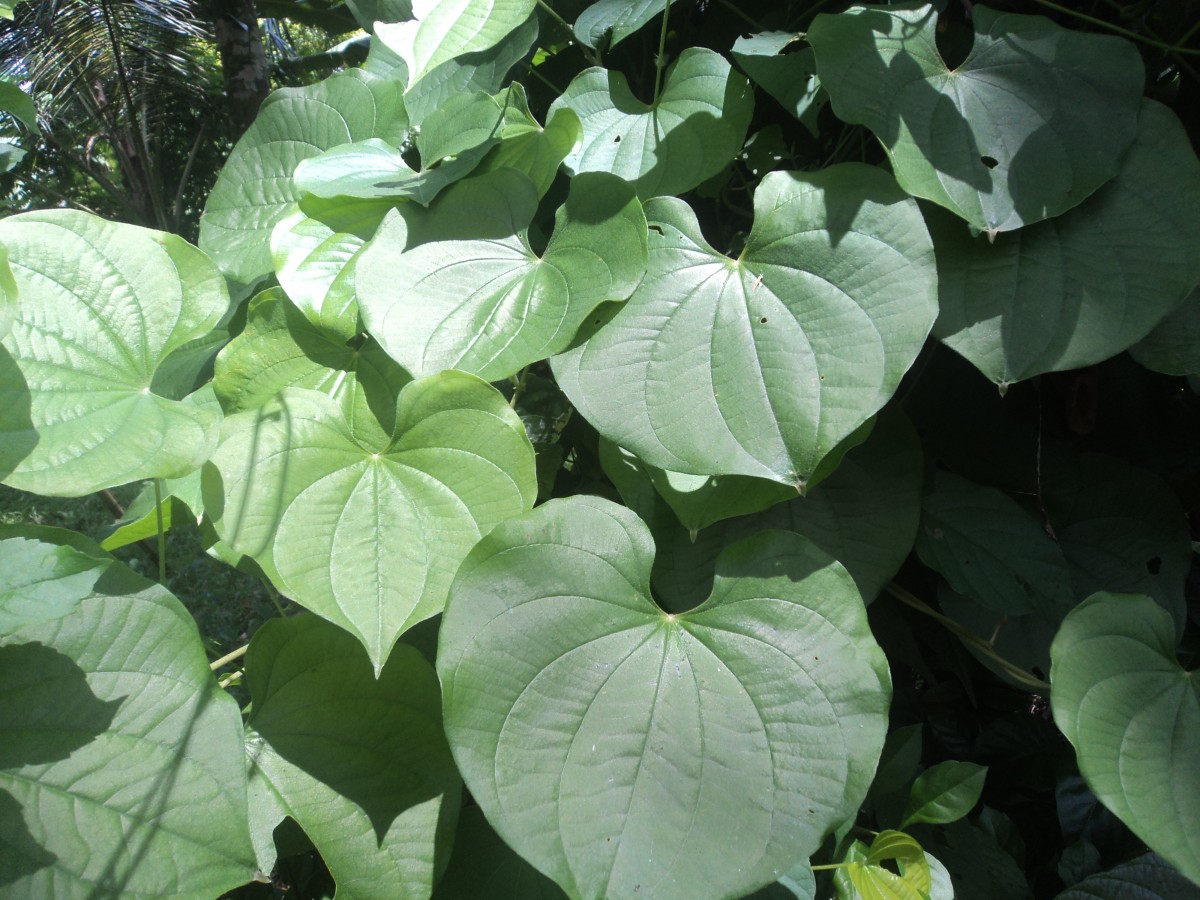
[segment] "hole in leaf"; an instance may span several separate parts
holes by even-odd
[[[656,233],[661,236],[665,234],[663,228],[658,225],[652,224],[648,226],[648,230]]]
[[[981,156],[980,160],[984,166],[990,170],[995,168],[998,164],[998,160],[990,156]]]
[[[613,138],[613,143],[618,143],[621,141],[621,137],[622,136],[618,135]]]
[[[1145,564],[1147,572],[1151,575],[1157,575],[1160,573],[1162,562],[1161,558],[1157,556],[1148,560],[1147,560]]]
[[[768,320],[769,319],[765,316],[761,316],[759,320],[760,324],[766,324]]]

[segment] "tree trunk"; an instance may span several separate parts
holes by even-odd
[[[260,105],[270,92],[269,71],[258,22],[255,0],[211,0],[210,5],[215,26],[216,40],[221,59],[228,110],[238,135],[242,134],[254,119]]]

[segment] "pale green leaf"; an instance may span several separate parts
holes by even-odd
[[[455,367],[493,381],[512,375],[527,365],[565,349],[587,317],[603,302],[627,298],[644,274],[646,248],[645,216],[629,185],[612,176],[597,173],[576,177],[545,251],[539,258],[530,247],[523,223],[503,238],[471,239],[469,231],[459,239],[429,241],[398,254],[398,242],[408,240],[407,228],[381,233],[363,253],[357,275],[360,309],[367,327],[389,354],[417,376]],[[528,188],[510,203],[513,219],[523,205]]]
[[[977,601],[1001,616],[1021,616],[1034,611],[1045,619],[1057,620],[1075,603],[1070,571],[1060,545],[1048,535],[1036,515],[999,490],[975,484],[952,474],[939,472],[922,501],[922,523],[916,539],[916,550],[924,563],[943,575],[955,591]]]
[[[18,302],[17,287],[8,259],[8,251],[0,245],[0,339],[4,338],[10,331],[17,317]]]
[[[1143,339],[1129,348],[1130,354],[1142,365],[1154,371],[1172,375],[1189,375],[1200,374],[1200,290],[1194,290],[1176,310],[1170,313]]]
[[[940,313],[934,333],[944,342],[973,363],[986,376],[1002,386],[1046,372],[1079,368],[1108,359],[1144,337],[1162,318],[1177,307],[1200,280],[1200,255],[1193,252],[1200,241],[1200,163],[1180,123],[1168,108],[1147,99],[1143,104],[1137,140],[1124,158],[1118,176],[1077,208],[1052,220],[989,241],[983,236],[972,238],[965,227],[945,214],[928,216],[938,261]]]
[[[753,94],[746,79],[731,68],[727,60],[708,48],[686,48],[665,72],[662,93],[652,106],[634,97],[623,73],[592,67],[574,78],[563,95],[551,104],[549,115],[566,106],[580,117],[583,133],[581,144],[564,160],[568,172],[609,172],[635,184],[640,197],[685,193],[720,171],[734,159],[743,144],[753,111]]]
[[[62,617],[73,611],[82,599],[92,593],[93,587],[112,561],[106,554],[97,551],[91,543],[74,532],[37,526],[7,526],[0,526],[0,636],[8,635],[23,627]]]
[[[440,611],[456,568],[477,540],[500,522],[529,508],[537,494],[533,453],[522,424],[499,392],[470,374],[447,372],[405,385],[396,402],[395,427],[389,438],[378,425],[353,424],[337,401],[311,390],[288,387],[262,408],[227,417],[220,446],[205,474],[204,503],[219,536],[235,551],[253,557],[284,594],[360,638],[378,672],[401,632]]]
[[[987,772],[987,767],[968,762],[948,761],[933,766],[920,774],[912,787],[900,826],[902,828],[917,822],[940,824],[956,821],[969,813],[980,797]]]
[[[54,573],[64,580],[38,588],[43,598],[52,590],[73,607],[54,619],[30,624],[0,639],[0,834],[0,870],[7,897],[89,898],[99,896],[212,898],[251,880],[256,875],[247,826],[246,782],[241,721],[237,703],[215,684],[193,619],[168,591],[138,576],[77,534],[40,530],[41,545],[17,538],[29,562],[57,559]],[[0,569],[0,596],[29,581],[27,574],[6,566]]]
[[[1134,138],[1144,75],[1137,48],[1122,38],[1066,29],[1042,17],[1000,13],[975,3],[971,16],[976,32],[970,55],[954,70],[943,62],[936,45],[937,14],[932,5],[903,4],[889,7],[854,7],[839,15],[818,14],[806,34],[816,53],[817,69],[840,119],[870,127],[888,152],[898,181],[910,194],[935,201],[969,222],[975,230],[1008,231],[1059,215],[1080,203],[1116,174],[1120,158]]]
[[[868,786],[884,737],[890,689],[886,662],[870,634],[860,596],[845,570],[804,538],[780,532],[764,533],[728,549],[719,563],[713,594],[704,605],[681,616],[667,615],[650,600],[649,578],[654,546],[644,525],[626,509],[595,497],[554,500],[497,528],[472,551],[457,575],[442,625],[438,662],[450,745],[472,795],[506,842],[576,898],[738,896],[767,884],[818,847],[827,832],[855,812]]]
[[[546,195],[563,161],[582,138],[582,128],[578,116],[569,108],[559,108],[551,113],[543,130],[527,109],[524,93],[517,90],[518,85],[512,85],[510,105],[518,108],[525,121],[521,126],[506,126],[504,139],[484,159],[476,171],[485,172],[509,168],[528,176],[535,186],[539,197]]]
[[[82,212],[60,210],[17,215],[0,221],[0,241],[7,249],[19,296],[18,317],[3,342],[19,375],[0,379],[0,474],[14,487],[44,494],[78,496],[138,479],[181,476],[201,465],[215,446],[220,415],[213,410],[180,401],[179,384],[166,384],[160,376],[172,353],[209,334],[227,312],[230,297],[218,269],[202,252],[175,235],[106,221]],[[190,384],[192,356],[181,380]]]
[[[252,703],[246,742],[252,779],[266,781],[278,797],[283,810],[300,824],[334,877],[338,898],[427,898],[447,862],[462,786],[443,733],[438,681],[430,665],[413,646],[398,645],[377,677],[360,643],[345,632],[316,617],[307,615],[269,622],[256,633],[244,662]]]
[[[291,179],[298,163],[344,143],[377,138],[397,147],[409,131],[400,83],[368,75],[360,70],[346,70],[308,87],[278,89],[263,105],[257,117],[233,149],[206,204],[201,221],[200,244],[231,278],[250,285],[273,270],[270,252],[271,231],[302,195]]]
[[[1068,614],[1051,648],[1051,705],[1056,723],[1075,748],[1079,770],[1099,799],[1151,848],[1200,886],[1200,676],[1185,671],[1175,657],[1175,628],[1170,616],[1152,599],[1144,595],[1099,592]]]
[[[309,217],[297,206],[280,220],[272,231],[270,245],[278,282],[288,297],[316,327],[345,342],[358,333],[358,308],[355,292],[354,265],[365,240],[354,233],[335,230],[317,219]]]
[[[400,23],[376,23],[375,36],[405,60],[408,72],[407,87],[412,87],[439,65],[463,55],[489,50],[528,19],[536,6],[535,0],[412,0],[414,20]]]
[[[658,198],[645,205],[651,229],[648,274],[626,304],[585,343],[553,360],[557,380],[580,412],[605,436],[657,468],[700,475],[743,474],[777,481],[803,491],[825,457],[883,406],[923,344],[936,313],[932,252],[917,207],[885,172],[857,164],[844,164],[816,173],[770,173],[755,192],[755,224],[739,259],[730,259],[706,244],[693,211],[677,198]]]

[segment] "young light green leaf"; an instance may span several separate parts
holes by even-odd
[[[918,822],[943,824],[955,821],[966,815],[974,806],[980,797],[987,772],[987,767],[968,762],[948,761],[933,766],[920,774],[913,785],[903,817],[900,824],[901,829]]]
[[[840,897],[859,897],[871,900],[924,900],[929,897],[932,886],[931,872],[922,847],[913,837],[898,831],[886,830],[877,834],[869,847],[857,840],[851,845],[845,861],[849,864],[838,870],[838,891]],[[899,874],[884,866],[885,861],[890,862],[899,869]]]
[[[409,240],[408,229],[381,234],[364,252],[358,267],[358,294],[363,320],[382,347],[408,370],[418,375],[456,368],[492,381],[508,377],[527,365],[567,348],[585,319],[603,302],[627,298],[645,271],[646,229],[644,213],[630,186],[616,177],[595,173],[574,178],[566,204],[559,210],[553,235],[540,259],[530,248],[524,227],[503,238],[434,240],[397,254],[397,243]],[[520,194],[510,205],[514,214],[525,204]]]
[[[573,80],[564,94],[552,103],[548,116],[564,106],[578,114],[583,130],[582,142],[565,160],[566,169],[574,174],[584,172],[609,172],[633,183],[642,198],[686,192],[717,173],[734,159],[743,144],[753,111],[753,94],[748,83],[721,55],[704,48],[686,48],[666,71],[662,92],[652,107],[634,97],[623,74],[600,68],[587,69]]]
[[[1154,371],[1172,375],[1189,375],[1200,374],[1200,290],[1194,290],[1175,311],[1170,313],[1143,339],[1129,348],[1130,354],[1145,367]]]
[[[433,900],[478,900],[485,897],[489,900],[565,900],[566,896],[558,886],[532,866],[504,843],[491,827],[477,806],[462,809],[453,843],[454,848],[447,871],[433,895]]]
[[[412,0],[413,21],[376,24],[375,36],[401,57],[407,65],[408,77],[407,87],[412,87],[439,65],[466,54],[483,51],[493,47],[530,17],[536,5],[535,0]]]
[[[1200,882],[1200,675],[1186,672],[1175,658],[1176,632],[1171,618],[1150,596],[1099,592],[1086,600],[1066,617],[1051,648],[1051,705],[1056,723],[1075,748],[1079,770],[1093,791],[1138,837],[1195,883]]]
[[[6,247],[19,295],[18,318],[3,342],[19,375],[0,379],[0,474],[11,486],[44,494],[78,496],[138,479],[181,476],[202,464],[214,447],[220,418],[216,411],[180,401],[180,394],[160,378],[172,353],[211,333],[228,309],[230,298],[218,269],[204,254],[177,236],[129,225],[112,223],[81,212],[62,210],[21,214],[0,221],[0,242]]]
[[[278,281],[288,297],[316,327],[343,341],[348,340],[358,333],[358,310],[354,282],[354,265],[365,240],[354,233],[337,231],[317,219],[310,217],[297,206],[276,224],[269,243]]]
[[[253,780],[266,782],[278,797],[283,811],[301,825],[333,875],[339,897],[364,898],[428,897],[446,865],[459,802],[461,783],[443,733],[439,687],[431,666],[414,647],[399,645],[377,677],[360,643],[344,631],[316,617],[308,615],[267,622],[254,636],[244,664],[252,701],[246,745]]]
[[[387,438],[378,424],[369,427],[349,421],[342,406],[322,393],[289,387],[262,408],[228,417],[219,449],[205,473],[204,504],[219,535],[233,550],[253,557],[283,593],[361,639],[378,673],[400,633],[441,610],[456,567],[479,538],[500,522],[529,508],[536,495],[534,456],[522,424],[498,391],[471,375],[449,371],[406,385],[395,402],[395,428]]]
[[[1074,603],[1071,573],[1061,547],[1048,535],[1039,519],[1001,491],[976,484],[948,473],[939,472],[922,502],[922,523],[916,539],[916,550],[922,561],[945,577],[954,590],[983,604],[998,615],[1020,616],[1033,612],[1056,622]]]
[[[998,13],[978,3],[972,11],[976,39],[967,60],[952,70],[945,65],[936,46],[937,13],[932,5],[903,4],[889,7],[854,7],[839,15],[819,14],[806,34],[816,53],[818,72],[840,119],[870,127],[888,151],[898,182],[911,194],[934,201],[969,222],[974,229],[994,234],[1055,217],[1079,204],[1117,173],[1118,163],[1135,136],[1144,77],[1140,54],[1124,39],[1065,29],[1042,17]]]
[[[931,210],[927,218],[937,252],[940,311],[935,334],[1001,387],[1037,374],[1083,367],[1107,359],[1144,337],[1164,316],[1176,308],[1200,280],[1200,256],[1191,251],[1200,243],[1200,220],[1193,213],[1200,205],[1200,164],[1181,125],[1169,109],[1148,99],[1143,104],[1137,139],[1123,160],[1119,175],[1080,206],[1056,219],[997,237],[993,245],[982,237],[972,238],[961,223]]]
[[[680,200],[662,197],[646,203],[651,232],[648,274],[626,304],[587,341],[552,361],[560,385],[579,410],[603,435],[658,468],[694,474],[741,474],[774,480],[803,491],[825,457],[883,406],[922,346],[937,311],[932,253],[917,207],[885,172],[857,164],[845,164],[815,173],[770,173],[755,192],[756,223],[738,260],[730,259],[706,244],[694,213]]]
[[[551,502],[500,526],[477,545],[458,571],[443,620],[438,660],[450,744],[470,791],[504,840],[575,898],[651,895],[661,898],[741,895],[764,885],[817,848],[826,832],[853,813],[866,791],[884,737],[890,685],[886,661],[872,638],[858,592],[844,568],[800,536],[776,532],[760,534],[725,551],[709,602],[681,616],[667,615],[650,600],[649,577],[654,547],[647,529],[630,511],[599,498],[581,496]]]
[[[38,593],[57,592],[61,617],[28,623],[0,639],[0,825],[0,866],[7,895],[16,897],[163,896],[211,898],[253,879],[255,871],[248,831],[242,726],[237,704],[213,680],[194,620],[171,594],[132,572],[77,534],[41,529],[29,560],[52,561],[56,584],[42,583]],[[0,597],[28,582],[26,574],[6,566],[0,569]],[[16,543],[30,553],[29,540],[17,538]]]
[[[235,146],[208,199],[201,221],[200,244],[232,279],[251,285],[273,270],[270,248],[270,233],[301,195],[291,178],[299,162],[345,143],[376,138],[398,147],[408,132],[401,85],[351,68],[308,87],[279,89],[264,103],[257,118]]]

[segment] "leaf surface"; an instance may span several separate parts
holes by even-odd
[[[18,318],[3,341],[20,376],[0,380],[0,473],[11,486],[44,494],[77,496],[139,479],[181,476],[201,465],[214,447],[220,417],[211,409],[180,401],[194,378],[164,379],[172,353],[209,334],[229,308],[229,295],[219,271],[205,255],[177,236],[129,225],[112,223],[81,212],[62,210],[15,215],[0,222],[0,241],[6,246],[19,294]],[[22,407],[28,410],[29,419],[22,422]]]
[[[1187,375],[1200,374],[1200,290],[1193,290],[1186,300],[1174,311],[1170,313],[1143,339],[1129,348],[1130,354],[1142,365],[1154,371],[1172,375]]]
[[[943,824],[955,821],[965,816],[979,800],[987,773],[987,767],[968,762],[947,761],[932,766],[918,776],[911,790],[901,823],[901,828],[920,822]]]
[[[0,597],[31,585],[24,566],[37,567],[47,577],[37,589],[42,600],[56,593],[60,617],[27,623],[0,639],[0,833],[0,877],[7,895],[37,897],[152,896],[211,898],[253,879],[255,872],[248,831],[242,728],[237,703],[215,684],[193,618],[168,591],[143,579],[78,534],[39,528],[35,535],[0,540],[5,556],[15,553],[25,561],[20,566],[0,568]]]
[[[361,644],[346,632],[312,615],[267,622],[255,635],[244,664],[253,707],[247,727],[247,753],[251,762],[251,778],[266,781],[281,800],[283,813],[296,819],[318,850],[336,882],[338,897],[387,899],[428,897],[449,858],[448,845],[458,808],[461,783],[443,733],[439,687],[431,666],[415,648],[401,644],[377,676]]]
[[[1046,372],[1080,368],[1111,357],[1143,338],[1163,317],[1178,307],[1200,279],[1200,257],[1192,251],[1200,241],[1200,221],[1193,213],[1200,205],[1200,164],[1178,120],[1167,108],[1148,100],[1143,103],[1137,139],[1125,156],[1118,176],[1075,209],[1056,218],[995,239],[971,238],[962,224],[931,210],[928,219],[938,261],[940,313],[934,334],[1001,386]]]
[[[682,616],[667,615],[650,600],[649,577],[654,546],[644,525],[628,510],[598,498],[582,496],[550,502],[497,528],[474,549],[458,573],[442,626],[438,660],[448,735],[465,782],[502,838],[574,897],[632,896],[638,892],[657,897],[738,896],[773,881],[857,808],[868,786],[884,738],[890,683],[885,660],[870,634],[857,589],[843,568],[800,536],[777,532],[760,535],[725,552],[709,602]]]
[[[663,11],[667,0],[597,0],[580,13],[573,26],[574,33],[580,42],[593,49],[611,49],[627,37],[635,33]]]
[[[898,181],[909,193],[935,202],[967,220],[976,231],[1004,232],[1059,215],[1079,204],[1117,173],[1119,160],[1134,138],[1144,77],[1140,56],[1134,46],[1121,38],[1067,30],[1041,17],[999,13],[977,3],[971,16],[977,32],[969,56],[956,69],[948,69],[936,46],[937,13],[931,5],[906,4],[889,7],[853,7],[840,15],[819,14],[807,33],[817,57],[817,69],[840,119],[870,127],[888,151]]]
[[[882,407],[921,348],[936,312],[931,252],[916,206],[883,171],[846,163],[817,173],[771,173],[755,192],[755,224],[740,258],[732,260],[706,244],[693,211],[677,198],[659,198],[645,204],[651,228],[648,274],[627,302],[583,344],[552,360],[557,379],[580,412],[605,436],[657,468],[692,474],[737,474],[769,479],[803,490],[824,458]]]
[[[255,558],[283,593],[360,638],[378,672],[402,631],[440,611],[456,567],[476,541],[498,523],[529,508],[536,494],[533,452],[522,425],[498,391],[468,374],[448,372],[406,385],[397,399],[394,431],[387,437],[378,424],[355,426],[335,400],[309,389],[287,388],[262,408],[228,417],[220,446],[205,474],[204,501],[218,534],[235,550]]]
[[[1175,628],[1170,616],[1146,595],[1099,592],[1067,615],[1051,648],[1051,705],[1056,723],[1075,749],[1080,771],[1093,791],[1137,836],[1191,880],[1200,884],[1200,675],[1185,672],[1175,657]]]
[[[1184,900],[1195,893],[1195,885],[1154,853],[1146,853],[1129,861],[1102,872],[1090,875],[1057,896],[1054,900]]]
[[[298,205],[275,225],[270,240],[271,253],[278,281],[290,299],[314,325],[345,341],[353,337],[358,329],[358,311],[354,280],[354,264],[365,241],[356,234],[339,231],[304,213]]]
[[[571,108],[579,117],[583,130],[582,142],[564,161],[569,173],[608,172],[633,183],[642,198],[686,192],[717,173],[735,158],[744,140],[753,110],[753,95],[748,83],[721,55],[704,48],[686,48],[666,71],[662,92],[655,105],[648,105],[634,97],[622,72],[592,67],[579,74],[550,108],[549,116],[562,107]]]
[[[359,296],[364,322],[386,351],[416,375],[456,368],[493,381],[512,375],[525,366],[566,348],[587,316],[602,302],[627,298],[643,275],[646,251],[645,216],[629,185],[615,177],[596,173],[575,177],[566,203],[559,211],[554,232],[541,258],[530,249],[524,223],[507,237],[431,241],[397,254],[397,238],[407,241],[407,232],[388,232],[376,239],[364,253],[358,272]],[[518,194],[510,205],[514,220],[522,203]]]

